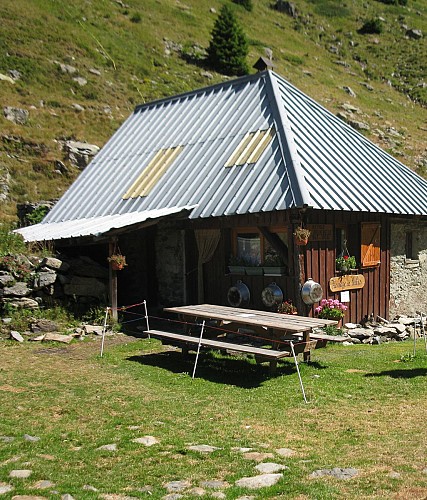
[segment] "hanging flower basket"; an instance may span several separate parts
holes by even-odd
[[[301,226],[296,228],[294,233],[295,243],[298,245],[302,246],[307,245],[311,231],[308,229],[304,228]]]
[[[123,268],[127,265],[125,256],[121,254],[113,254],[107,259],[110,263],[112,269],[116,271],[119,270],[123,270]]]

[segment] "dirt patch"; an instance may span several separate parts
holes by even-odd
[[[3,385],[1,386],[0,387],[0,391],[6,392],[17,393],[25,392],[27,390],[23,388],[14,387],[9,385]]]

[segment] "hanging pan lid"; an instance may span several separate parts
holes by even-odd
[[[283,293],[280,287],[274,282],[272,282],[263,289],[262,294],[262,301],[265,306],[271,308],[280,304],[283,302]]]

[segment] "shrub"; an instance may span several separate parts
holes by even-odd
[[[233,3],[241,5],[249,12],[253,10],[253,5],[252,0],[232,0],[233,2]]]
[[[382,33],[383,29],[383,25],[381,20],[378,18],[374,18],[366,21],[363,25],[358,31],[361,34],[378,34]]]
[[[376,0],[378,1],[385,4],[396,5],[407,5],[407,0]]]
[[[26,248],[24,241],[21,235],[12,231],[12,228],[3,224],[0,224],[0,256],[4,256],[10,254],[16,254],[25,252]]]
[[[130,17],[130,21],[134,23],[140,23],[142,20],[142,18],[140,14],[139,13],[135,13]]]
[[[226,4],[222,8],[211,33],[212,39],[208,48],[208,63],[216,70],[224,74],[231,75],[242,75],[248,73],[248,67],[246,63],[246,57],[248,53],[248,45],[246,37],[233,12]]]
[[[37,207],[29,214],[26,217],[30,225],[36,224],[42,221],[43,219],[49,211],[49,207],[45,205],[41,205]]]

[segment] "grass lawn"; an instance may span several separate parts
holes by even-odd
[[[161,498],[168,493],[163,485],[169,481],[186,480],[195,488],[203,481],[216,479],[228,482],[229,487],[222,490],[228,500],[249,494],[257,498],[333,499],[337,498],[422,499],[427,497],[426,415],[427,405],[427,356],[421,340],[413,361],[402,362],[413,349],[412,342],[372,346],[332,346],[313,352],[311,365],[300,364],[309,404],[304,404],[293,361],[280,362],[277,376],[269,378],[267,365],[256,365],[254,361],[211,353],[201,355],[196,380],[191,379],[193,355],[185,360],[177,350],[167,348],[155,340],[141,340],[119,335],[107,339],[105,357],[99,358],[100,339],[61,346],[50,344],[0,342],[0,436],[15,437],[12,442],[0,438],[0,485],[9,484],[15,488],[1,498],[11,498],[15,495],[35,495],[53,499],[69,492],[75,499]],[[288,466],[277,485],[261,490],[248,490],[234,486],[237,479],[258,474],[255,468],[258,462],[245,457],[241,447],[272,455],[263,460]],[[332,477],[308,478],[314,470],[335,468],[358,468],[358,476],[342,481]],[[187,447],[204,443],[220,449],[208,454],[192,451]],[[160,443],[148,447],[131,440],[147,435],[154,436]],[[28,479],[9,478],[10,470],[29,469],[33,472]],[[40,480],[50,480],[55,485],[43,490],[33,488]],[[280,456],[276,450],[287,447],[295,452],[291,457]],[[117,451],[99,451],[98,447],[116,442]],[[24,433],[41,438],[35,442],[24,440]],[[185,491],[182,498],[196,498]],[[94,486],[98,491],[87,490],[86,485]],[[143,490],[149,484],[151,495]]]

